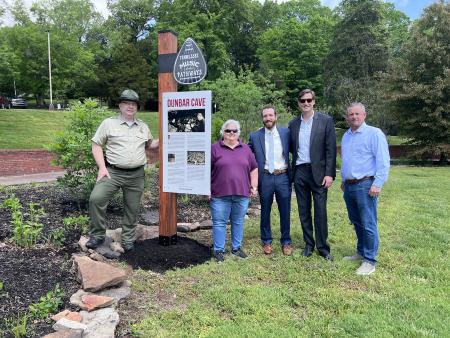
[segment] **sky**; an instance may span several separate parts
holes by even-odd
[[[437,0],[392,0],[388,2],[394,3],[396,9],[403,12],[412,19],[416,19],[420,17],[423,9]],[[95,5],[97,10],[103,14],[104,16],[108,13],[106,5],[106,0],[93,0],[94,5]],[[340,0],[321,0],[322,4],[332,8],[336,7]],[[279,3],[284,1],[283,0],[278,0]],[[260,2],[264,2],[264,0],[259,0]]]
[[[412,19],[416,19],[420,17],[423,9],[436,1],[437,0],[393,0],[385,2],[388,2],[394,3],[396,9],[401,11],[405,13],[409,17]],[[341,0],[321,0],[321,3],[333,9]]]
[[[392,0],[388,2],[394,3],[395,8],[403,12],[412,19],[416,19],[420,17],[423,9],[432,3],[438,0]],[[106,4],[108,0],[92,0],[97,11],[98,11],[105,17],[107,17],[109,13]],[[321,0],[322,4],[332,8],[336,7],[340,0]],[[33,0],[24,0],[26,5],[30,6]],[[10,24],[7,19],[8,18],[3,18],[6,24]],[[285,0],[278,0],[279,3]],[[265,0],[260,0],[258,1],[262,2]]]

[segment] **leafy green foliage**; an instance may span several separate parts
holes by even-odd
[[[50,314],[54,313],[58,310],[59,306],[63,304],[62,299],[64,293],[60,289],[59,284],[57,284],[54,289],[50,291],[45,295],[40,298],[39,302],[35,303],[29,305],[29,309],[32,316],[36,318],[41,318],[41,319],[45,318]]]
[[[13,241],[18,245],[24,247],[29,247],[35,244],[39,238],[41,234],[43,226],[39,221],[39,220],[45,213],[43,208],[39,208],[38,204],[30,202],[28,206],[27,220],[24,219],[24,214],[22,211],[23,207],[18,198],[13,194],[10,198],[6,199],[1,205],[1,207],[9,209],[12,213]]]
[[[233,119],[239,121],[241,125],[241,139],[247,142],[250,132],[262,127],[261,114],[261,110],[265,104],[272,103],[277,109],[279,118],[286,121],[287,112],[280,98],[277,96],[276,91],[269,95],[268,93],[273,88],[269,87],[265,87],[266,83],[250,71],[242,71],[236,76],[233,72],[229,71],[222,74],[220,78],[215,81],[204,81],[197,88],[209,89],[213,91],[214,95],[213,99],[216,104],[216,112],[213,119],[213,130],[212,141],[216,141],[215,137],[223,122],[229,119]],[[257,85],[258,82],[263,85]]]
[[[322,63],[327,53],[335,20],[330,9],[320,5],[319,0],[310,0],[308,1],[291,1],[282,5],[283,18],[281,22],[268,29],[262,34],[257,52],[260,59],[260,66],[261,72],[274,82],[277,88],[286,91],[290,108],[297,109],[296,96],[301,89],[310,88],[316,91],[319,97],[323,94]]]
[[[426,8],[423,15],[413,26],[410,40],[405,45],[401,53],[401,57],[393,67],[386,81],[390,88],[389,95],[393,110],[399,123],[400,133],[410,139],[409,143],[418,146],[418,155],[425,153],[432,153],[444,160],[450,156],[450,20],[450,6],[448,2],[441,1]]]
[[[54,245],[58,247],[60,247],[64,246],[65,240],[65,234],[64,230],[65,229],[60,228],[53,230],[50,234],[48,240]]]
[[[8,333],[13,334],[11,335],[15,338],[25,338],[27,333],[27,325],[28,319],[29,319],[27,314],[22,315],[18,314],[17,317],[10,319],[6,319],[4,320],[7,328]],[[2,333],[1,330],[0,333]]]
[[[340,19],[334,30],[330,46],[330,52],[324,62],[325,101],[341,128],[347,125],[341,116],[345,115],[346,108],[351,102],[359,101],[365,104],[368,115],[368,122],[381,128],[387,132],[395,132],[396,122],[384,101],[380,99],[385,95],[385,86],[382,80],[383,74],[386,70],[391,59],[398,54],[398,50],[406,35],[409,21],[405,15],[397,10],[391,5],[385,4],[379,0],[344,0],[337,9]]]
[[[91,139],[102,120],[111,115],[111,113],[104,109],[99,107],[95,101],[88,99],[82,104],[76,104],[73,108],[73,113],[70,123],[65,129],[48,148],[51,151],[56,155],[55,164],[67,170],[66,174],[58,180],[60,184],[68,188],[75,194],[80,194],[80,198],[87,198],[95,183],[97,174],[97,167],[91,152]]]
[[[77,217],[67,217],[63,219],[63,223],[65,228],[68,229],[73,229],[80,230],[82,234],[86,234],[88,233],[89,225],[89,217],[84,215],[81,215]]]

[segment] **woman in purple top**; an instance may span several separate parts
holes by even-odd
[[[210,206],[213,224],[212,232],[213,240],[213,255],[218,262],[224,261],[224,257],[226,233],[226,226],[229,219],[231,224],[231,242],[232,249],[231,253],[241,258],[246,258],[247,256],[241,248],[243,235],[244,218],[248,207],[250,194],[255,197],[257,193],[258,175],[257,164],[253,154],[249,147],[239,140],[240,130],[240,125],[238,121],[232,120],[228,120],[222,125],[220,133],[223,139],[212,145],[211,152],[211,195]]]

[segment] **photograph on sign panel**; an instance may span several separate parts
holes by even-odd
[[[205,132],[205,109],[192,109],[190,110],[173,110],[168,112],[168,132]]]
[[[170,163],[174,163],[176,162],[176,158],[175,154],[169,153],[168,156],[168,162]]]
[[[204,165],[205,163],[205,152],[203,151],[187,151],[187,163],[190,165]]]

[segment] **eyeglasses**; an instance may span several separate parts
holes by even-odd
[[[306,102],[310,103],[314,100],[311,98],[307,98],[309,99],[300,99],[299,102],[301,103],[305,103]]]
[[[227,133],[234,133],[234,134],[238,133],[238,129],[225,129],[224,132]]]

